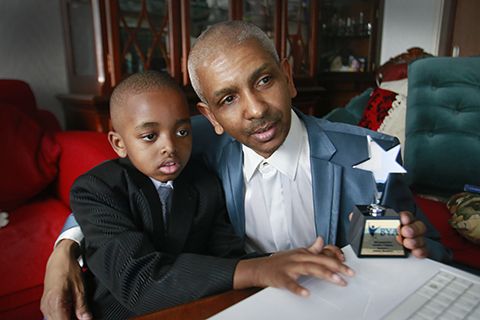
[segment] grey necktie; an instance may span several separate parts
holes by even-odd
[[[161,201],[163,218],[165,230],[167,230],[168,222],[168,215],[170,211],[171,207],[171,201],[173,189],[174,188],[168,185],[162,185],[158,187],[158,193]]]

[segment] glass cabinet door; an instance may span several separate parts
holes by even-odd
[[[372,71],[375,66],[376,53],[375,38],[376,19],[378,6],[378,1],[372,0],[326,0],[321,1],[320,14],[319,48],[320,52],[319,59],[320,72],[361,72]]]
[[[117,83],[126,75],[147,70],[168,71],[172,76],[176,76],[173,70],[179,66],[174,66],[176,52],[174,52],[178,43],[180,43],[179,36],[174,37],[172,26],[178,24],[178,17],[172,16],[172,6],[177,6],[176,1],[160,0],[119,0],[107,2],[107,6],[112,5],[107,10],[110,14],[112,57],[115,68],[113,86]]]
[[[105,55],[102,36],[102,21],[103,17],[101,7],[98,0],[67,0],[61,2],[64,28],[67,60],[67,69],[68,73],[70,90],[80,94],[88,94],[93,93],[99,95],[104,94],[104,86],[108,82],[105,76]]]

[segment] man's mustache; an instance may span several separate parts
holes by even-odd
[[[259,119],[254,119],[250,121],[249,126],[243,131],[247,134],[250,135],[255,133],[279,121],[282,117],[280,113],[279,113],[272,115],[270,114],[263,117]]]

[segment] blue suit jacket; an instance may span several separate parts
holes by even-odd
[[[322,236],[327,243],[334,244],[341,247],[347,244],[347,233],[349,225],[348,217],[354,205],[374,203],[375,183],[370,172],[351,167],[369,158],[366,134],[370,135],[386,151],[399,143],[396,138],[355,126],[330,122],[326,120],[308,116],[296,111],[297,114],[306,126],[310,148],[315,221],[316,234]],[[210,168],[215,171],[222,182],[225,193],[228,212],[232,223],[238,235],[245,236],[244,187],[242,166],[243,162],[242,145],[228,134],[216,135],[210,123],[203,117],[193,117],[193,154],[202,157]],[[412,195],[401,174],[391,174],[385,188],[382,203],[398,211],[407,210],[413,213],[427,225],[427,244],[431,258],[443,261],[450,261],[450,254],[438,241],[439,235],[415,203]]]

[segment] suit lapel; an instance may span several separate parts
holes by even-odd
[[[151,232],[154,236],[152,240],[156,248],[161,248],[164,241],[164,225],[162,215],[162,209],[158,193],[153,183],[150,179],[135,168],[127,158],[119,160],[128,170],[130,176],[139,189],[140,192],[145,199],[148,203],[150,208],[150,214],[152,222],[152,230]]]
[[[243,164],[243,153],[241,148],[241,144],[232,138],[232,140],[224,147],[224,151],[219,161],[221,179],[225,194],[226,202],[230,220],[238,236],[245,236],[245,224],[244,201],[244,193],[243,172],[242,168]]]
[[[312,187],[314,206],[315,224],[317,235],[323,237],[326,243],[334,244],[336,242],[341,195],[342,175],[342,167],[330,161],[336,150],[333,144],[320,126],[316,123],[314,119],[299,114],[299,117],[304,121],[308,134],[310,148],[310,152],[312,179]]]

